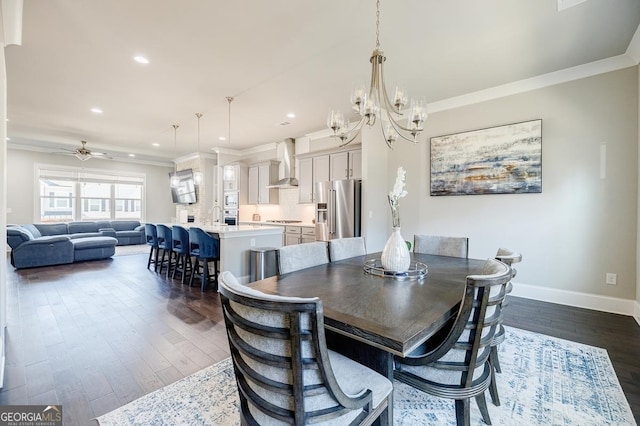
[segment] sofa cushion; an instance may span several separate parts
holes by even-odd
[[[69,234],[69,238],[74,239],[84,238],[93,237],[98,237],[103,236],[105,235],[100,232],[87,232],[83,233]]]
[[[80,250],[98,248],[111,247],[115,247],[118,242],[116,238],[109,237],[103,236],[92,237],[80,238],[71,240],[75,251]]]
[[[111,221],[109,220],[96,220],[95,223],[97,228],[100,229],[112,228]]]
[[[39,231],[42,236],[64,235],[68,234],[68,228],[66,223],[57,223],[53,224],[33,224]]]
[[[67,224],[68,226],[68,234],[93,233],[97,233],[99,228],[95,222],[71,222]]]
[[[115,229],[117,231],[131,231],[140,226],[141,225],[139,221],[113,220],[115,221],[111,221],[111,228]]]
[[[30,233],[34,239],[37,238],[41,237],[42,235],[38,229],[32,224],[24,224],[26,225],[21,225],[22,228]]]
[[[34,239],[32,234],[28,230],[18,226],[7,227],[7,242],[12,249],[14,249],[23,243]]]

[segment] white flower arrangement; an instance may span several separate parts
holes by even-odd
[[[399,199],[407,195],[407,191],[404,190],[405,184],[406,172],[402,166],[399,166],[397,172],[396,180],[391,192],[389,192],[388,197],[389,203],[391,208],[392,214],[393,227],[400,227],[399,208]]]

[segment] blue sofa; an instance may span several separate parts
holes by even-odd
[[[11,249],[11,264],[17,268],[24,268],[62,264],[88,260],[104,259],[115,255],[115,245],[146,244],[144,226],[137,221],[117,221],[76,222],[67,223],[12,225],[7,228],[7,241]]]

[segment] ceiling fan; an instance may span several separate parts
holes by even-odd
[[[64,149],[69,152],[58,153],[65,155],[71,155],[82,161],[85,161],[92,158],[112,159],[112,157],[107,156],[107,154],[103,152],[98,152],[92,151],[86,147],[87,141],[81,141],[82,146],[73,150]]]

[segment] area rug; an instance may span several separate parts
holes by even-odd
[[[503,373],[496,376],[502,404],[499,408],[488,402],[492,425],[557,425],[570,426],[637,425],[615,374],[606,350],[513,328],[507,328],[507,338],[500,348],[500,359]],[[239,424],[237,393],[231,360],[229,358],[145,396],[98,418],[100,426],[123,425],[201,425],[222,426]],[[435,425],[456,425],[453,401],[431,397],[404,384],[394,382],[394,425],[412,426]],[[471,425],[484,425],[476,404],[472,402]]]

